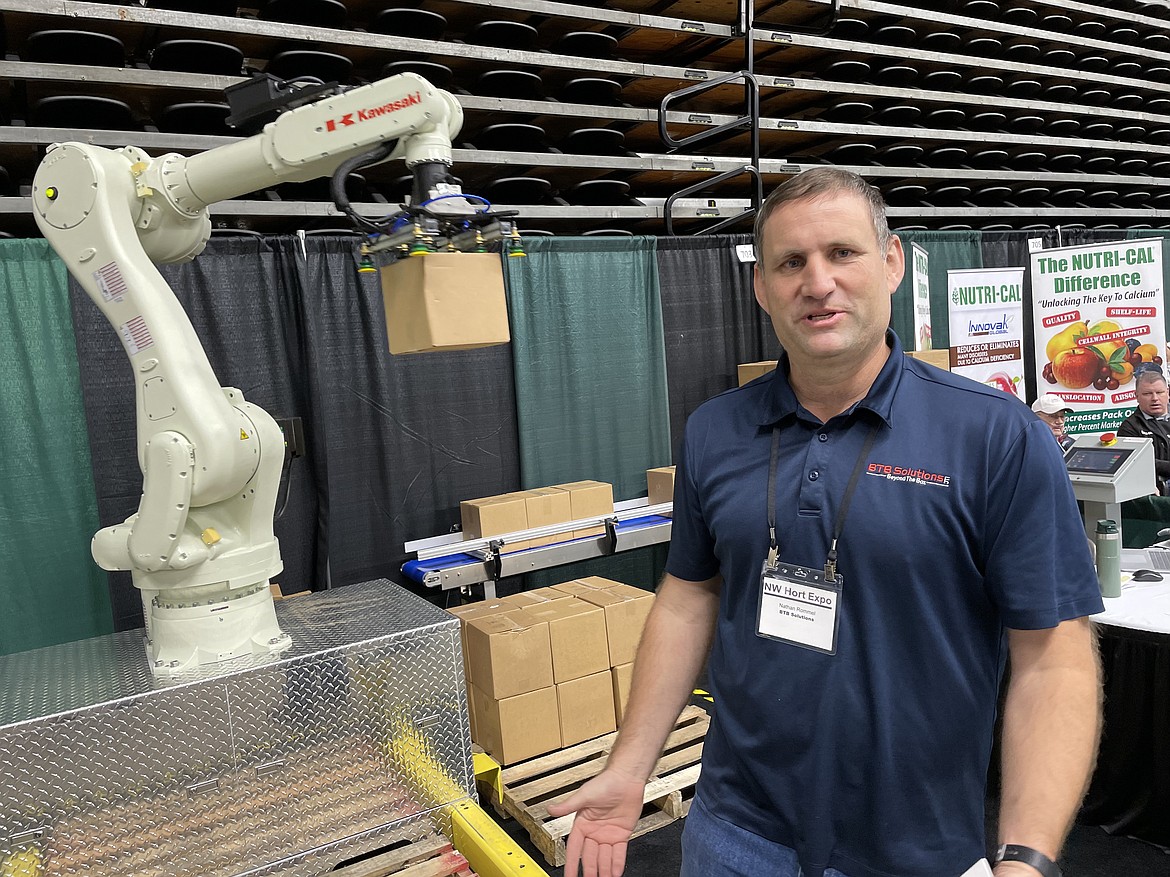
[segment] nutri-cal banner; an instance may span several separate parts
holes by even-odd
[[[1065,423],[1069,434],[1113,431],[1135,406],[1134,368],[1152,362],[1161,366],[1165,344],[1161,239],[1144,239],[1113,243],[1042,250],[1031,253],[1031,275],[1038,393],[1056,393],[1072,410]]]
[[[1015,268],[951,270],[947,272],[948,288],[951,371],[1018,396],[1023,396],[1023,268]]]

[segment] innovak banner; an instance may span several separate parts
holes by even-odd
[[[1017,268],[952,270],[947,272],[948,284],[951,371],[1018,396],[1022,394],[1024,369],[1022,353],[1023,349],[1022,301],[1023,267]]]
[[[1069,434],[1114,431],[1135,405],[1133,375],[1135,366],[1152,361],[1160,366],[1165,343],[1161,238],[1035,251],[1031,256],[1037,383],[1037,393],[1053,393],[1063,398],[1073,412],[1065,422]]]

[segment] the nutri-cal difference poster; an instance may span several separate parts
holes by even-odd
[[[947,272],[948,282],[950,357],[951,371],[1018,396],[1023,396],[1023,268],[951,270]]]
[[[1162,363],[1165,344],[1161,238],[1035,251],[1031,256],[1031,277],[1034,314],[1037,393],[1056,393],[1074,412],[1067,417],[1066,432],[1087,433],[1114,430],[1135,406],[1133,369],[1143,363]]]

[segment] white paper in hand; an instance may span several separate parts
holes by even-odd
[[[992,869],[986,859],[981,859],[972,866],[959,877],[993,877]]]

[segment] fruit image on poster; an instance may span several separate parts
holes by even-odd
[[[1023,396],[1023,268],[951,270],[947,272],[948,289],[951,371],[1017,396]]]
[[[1037,394],[1054,393],[1064,400],[1072,411],[1065,422],[1068,434],[1113,431],[1135,406],[1134,370],[1149,362],[1162,367],[1165,342],[1161,238],[1035,251],[1031,256]]]

